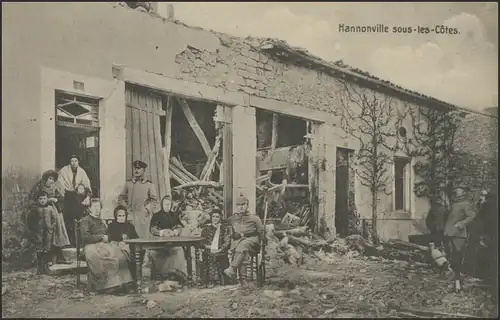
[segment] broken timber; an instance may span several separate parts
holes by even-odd
[[[188,122],[192,128],[200,143],[206,155],[209,156],[211,151],[211,149],[207,139],[203,131],[199,125],[187,102],[183,99],[177,98],[177,99]]]

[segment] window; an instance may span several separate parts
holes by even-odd
[[[60,124],[66,123],[74,125],[85,125],[94,127],[98,127],[98,110],[99,100],[94,98],[80,96],[58,91],[57,90],[55,95],[57,115],[57,122]]]
[[[411,164],[410,159],[404,158],[394,158],[394,207],[395,211],[404,211],[411,212]]]

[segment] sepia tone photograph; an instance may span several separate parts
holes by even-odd
[[[2,318],[467,318],[498,318],[498,3],[492,2],[45,2],[2,1]]]

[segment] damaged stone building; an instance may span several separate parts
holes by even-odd
[[[286,184],[285,198],[308,204],[301,212],[287,212],[286,207],[272,217],[281,219],[284,214],[303,215],[312,228],[323,234],[348,234],[349,215],[355,214],[358,220],[371,219],[372,194],[358,176],[359,152],[364,140],[346,131],[345,121],[349,122],[350,111],[360,107],[345,88],[368,93],[379,101],[385,101],[395,119],[388,122],[394,130],[390,159],[386,164],[388,193],[378,195],[378,231],[382,238],[407,239],[407,235],[425,232],[421,227],[429,206],[429,199],[415,195],[414,186],[420,179],[413,169],[417,159],[408,155],[398,143],[400,135],[410,139],[414,131],[410,108],[418,116],[422,110],[459,111],[464,119],[457,134],[463,136],[459,146],[469,155],[469,182],[477,190],[486,186],[496,189],[497,115],[466,110],[405,89],[338,62],[330,63],[281,41],[271,39],[241,38],[189,26],[115,3],[76,3],[9,3],[3,6],[3,78],[2,87],[4,200],[12,190],[28,190],[44,170],[65,166],[70,153],[77,151],[109,218],[125,180],[132,175],[132,161],[139,158],[149,164],[148,174],[162,196],[175,186],[201,181],[211,187],[211,197],[221,200],[227,213],[233,209],[233,199],[243,192],[249,199],[251,209],[262,215],[262,195],[258,192],[264,180],[276,189]],[[8,211],[7,202],[3,200],[3,212]]]

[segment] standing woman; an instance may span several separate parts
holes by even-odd
[[[152,235],[162,237],[179,236],[184,226],[180,218],[180,210],[183,200],[182,196],[174,193],[172,197],[168,196],[163,197],[161,204],[162,209],[153,215],[150,226],[150,231]],[[174,247],[158,250],[150,250],[150,256],[152,263],[152,272],[165,276],[170,274],[184,281],[187,279],[187,266],[183,248],[179,247]]]
[[[59,263],[68,263],[64,259],[62,253],[62,248],[71,244],[70,243],[65,225],[61,207],[63,198],[60,190],[55,183],[58,179],[58,173],[53,170],[48,170],[43,173],[40,181],[32,189],[29,196],[29,203],[30,207],[36,203],[37,199],[37,195],[41,192],[46,192],[48,200],[47,203],[53,207],[56,212],[56,219],[51,242],[52,242],[51,259],[53,265]]]
[[[86,206],[90,205],[91,189],[90,181],[84,169],[79,166],[79,159],[77,155],[74,154],[70,156],[70,164],[63,167],[59,172],[59,177],[58,182],[64,197],[64,203],[63,207],[65,224],[66,226],[71,244],[75,246],[74,231],[74,222],[75,214],[78,210],[78,198],[75,190],[78,185],[81,184],[87,189],[87,197],[80,203]]]
[[[464,250],[467,243],[467,232],[466,228],[474,219],[476,214],[476,210],[474,206],[467,198],[466,193],[467,187],[464,185],[460,185],[455,188],[454,200],[453,198],[452,201],[451,210],[446,221],[444,232],[444,246],[454,274],[454,287],[456,292],[462,291],[462,278],[461,274],[464,255]]]

